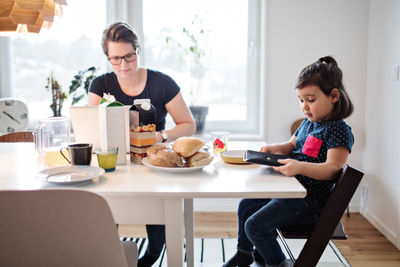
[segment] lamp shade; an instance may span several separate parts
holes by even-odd
[[[33,33],[39,33],[42,28],[49,28],[52,24],[55,15],[62,16],[62,5],[67,5],[66,0],[0,0],[0,32],[14,32],[23,29]]]
[[[14,4],[14,0],[3,0],[1,1],[0,2],[0,18],[6,18],[10,16],[12,8],[13,8]]]

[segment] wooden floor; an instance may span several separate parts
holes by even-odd
[[[400,250],[398,249],[387,239],[371,224],[361,215],[358,213],[351,213],[350,217],[343,216],[342,221],[349,239],[341,241],[333,241],[351,265],[353,267],[400,267]]]
[[[352,267],[400,267],[400,251],[368,222],[363,216],[357,213],[351,213],[350,217],[343,216],[342,222],[349,237],[346,241],[335,241],[335,243]],[[195,212],[194,223],[195,237],[200,238],[236,238],[237,232],[237,220],[236,213],[220,212]],[[120,225],[119,230],[121,236],[146,237],[144,226],[128,226]]]

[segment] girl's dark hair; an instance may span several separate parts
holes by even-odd
[[[318,86],[327,97],[335,87],[339,90],[340,94],[339,100],[335,103],[334,107],[329,119],[334,120],[338,120],[343,119],[348,117],[352,114],[354,107],[344,87],[342,80],[343,74],[336,61],[333,57],[329,56],[321,58],[317,61],[305,67],[298,76],[295,89],[300,89],[312,85]]]
[[[140,49],[139,38],[137,34],[128,24],[121,22],[116,22],[112,24],[105,30],[104,29],[102,41],[103,52],[108,56],[108,43],[109,41],[116,42],[122,42],[131,43],[133,47],[135,50]]]

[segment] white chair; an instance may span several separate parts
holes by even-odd
[[[13,191],[0,191],[0,266],[15,267],[62,267],[66,266],[81,267],[137,267],[137,248],[135,242],[127,242],[121,243],[116,226],[109,207],[105,200],[100,196],[91,192],[76,190],[55,190]]]

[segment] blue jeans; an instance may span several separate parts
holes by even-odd
[[[242,199],[239,204],[238,211],[238,244],[237,249],[242,252],[251,253],[254,246],[267,264],[272,265],[277,265],[286,259],[276,238],[274,229],[291,224],[314,223],[318,220],[321,210],[321,208],[315,200],[308,198],[303,199]]]
[[[146,225],[146,228],[148,240],[148,245],[146,251],[146,253],[157,257],[161,254],[163,247],[165,243],[165,225]]]

